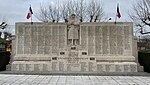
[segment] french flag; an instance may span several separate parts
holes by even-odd
[[[30,4],[28,15],[27,13],[26,19],[27,18],[28,19],[32,16],[33,12]]]
[[[119,19],[121,16],[119,9],[119,3],[117,6],[117,15],[116,15]]]

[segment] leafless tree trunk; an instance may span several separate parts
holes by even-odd
[[[96,22],[97,20],[101,20],[104,14],[103,7],[100,1],[98,0],[99,1],[91,0],[91,2],[89,2],[89,4],[87,8],[87,14],[89,18],[89,22]]]
[[[132,19],[137,27],[140,28],[140,33],[143,34],[149,34],[150,32],[143,32],[144,28],[150,28],[150,0],[140,0],[142,1],[137,1],[137,3],[133,5],[133,9],[132,12],[129,13],[130,18]]]
[[[76,14],[78,17],[81,23],[82,22],[89,20],[89,22],[97,22],[99,19],[99,22],[102,18],[104,14],[103,7],[100,1],[98,0],[94,0],[93,2],[93,0],[90,2],[86,2],[88,3],[84,2],[87,0],[67,0],[67,2],[65,2],[58,6],[55,5],[54,7],[51,5],[50,4],[48,8],[42,7],[41,8],[39,11],[40,12],[36,14],[38,15],[36,16],[38,20],[45,22],[58,22],[60,20],[65,20],[63,21],[68,22],[68,20],[67,20],[69,15],[74,14]]]

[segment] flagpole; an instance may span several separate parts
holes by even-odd
[[[117,21],[117,16],[116,14],[115,21],[115,25]]]
[[[31,26],[33,24],[32,19],[32,13],[31,16]]]
[[[31,15],[31,26],[33,24],[32,19],[32,12]],[[31,9],[31,5],[30,3],[30,7]]]

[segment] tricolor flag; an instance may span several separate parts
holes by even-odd
[[[26,19],[27,18],[28,19],[32,16],[33,12],[30,4],[28,15],[27,13]]]
[[[116,15],[119,19],[121,16],[119,9],[119,3],[117,6],[117,15]]]

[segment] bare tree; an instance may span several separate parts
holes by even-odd
[[[133,5],[132,13],[131,11],[129,14],[130,18],[133,20],[138,29],[140,29],[140,33],[143,34],[149,34],[150,32],[145,32],[143,31],[145,27],[146,28],[150,28],[150,0],[139,0],[136,2],[137,3]]]
[[[68,16],[72,14],[76,14],[80,20],[80,22],[86,21],[89,20],[89,22],[96,22],[101,20],[104,14],[103,7],[100,1],[98,0],[96,0],[86,3],[85,0],[67,0],[67,1],[63,3],[60,5],[55,6],[51,5],[50,4],[48,8],[41,7],[41,10],[40,8],[39,12],[36,17],[37,17],[37,19],[44,22],[50,22],[48,21],[56,22],[54,21],[58,22],[60,20],[65,20],[63,21],[68,22],[67,17],[68,19]]]
[[[89,22],[96,22],[97,20],[101,20],[104,14],[103,7],[100,1],[91,0],[91,2],[89,2],[89,4],[87,8],[87,14],[89,18]]]

